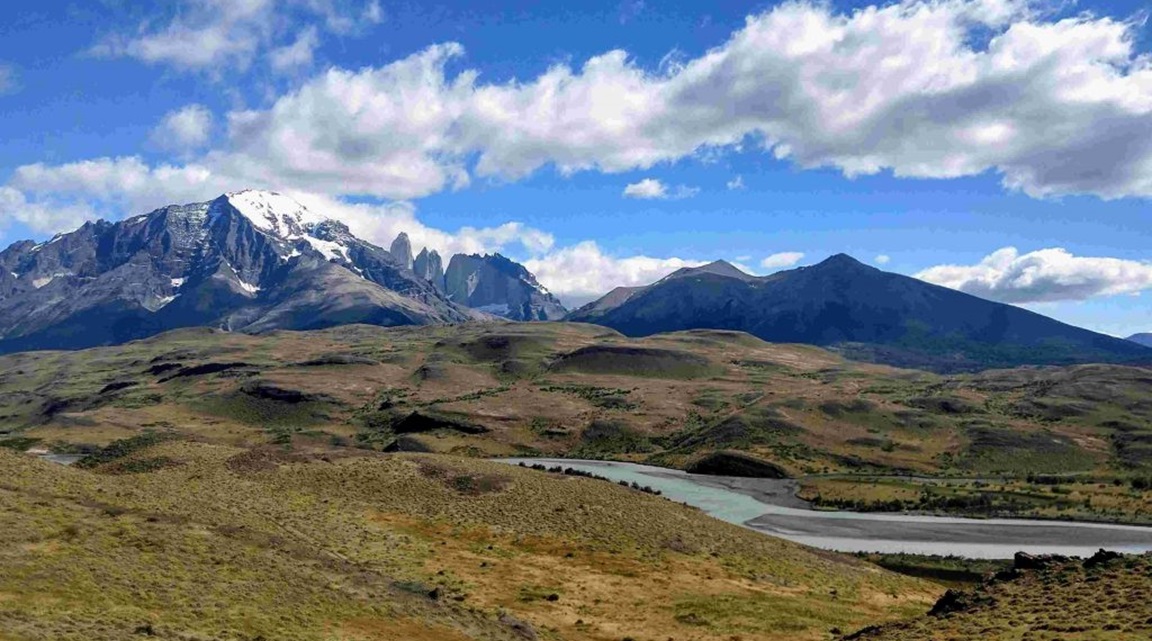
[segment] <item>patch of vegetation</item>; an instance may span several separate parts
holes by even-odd
[[[579,348],[558,358],[549,366],[549,370],[555,372],[576,372],[590,374],[649,377],[671,379],[691,379],[715,375],[722,370],[706,358],[690,352],[669,349],[610,345],[598,345]]]
[[[949,588],[961,588],[977,586],[990,575],[1011,568],[1012,562],[1008,560],[972,559],[958,556],[920,555],[897,553],[856,553],[857,557],[894,572],[939,583]]]
[[[619,454],[646,453],[654,451],[655,447],[647,437],[622,422],[603,419],[593,421],[581,434],[579,443],[572,453],[573,457],[594,458],[600,458],[610,454]]]
[[[0,439],[0,448],[8,449],[21,452],[25,451],[32,448],[37,444],[41,442],[41,439],[32,437],[13,437],[9,438]]]
[[[869,641],[965,641],[972,639],[995,641],[1074,639],[1088,641],[1142,641],[1152,636],[1152,608],[1146,599],[1152,560],[1147,556],[1127,556],[1102,550],[1088,559],[1070,559],[1066,557],[1040,557],[1018,554],[1011,568],[997,572],[978,585],[961,590],[948,590],[927,613],[898,623],[870,626],[842,638]]]
[[[173,438],[173,435],[150,431],[125,439],[117,440],[93,453],[87,455],[77,461],[74,466],[83,469],[90,469],[125,458],[139,451],[156,445]]]
[[[627,411],[636,409],[640,406],[627,398],[633,391],[628,389],[599,387],[590,385],[570,384],[566,385],[546,385],[538,388],[544,392],[569,394],[583,399],[595,406],[604,409]]]
[[[614,482],[606,477],[582,470],[570,467],[560,466],[555,466],[549,467],[542,464],[529,464],[522,462],[518,466],[530,469],[567,476],[571,476],[594,479],[609,482]],[[629,483],[625,481],[620,481],[616,484],[629,488],[658,496],[663,493],[659,490],[654,489],[650,486],[642,486],[636,482]]]
[[[997,427],[971,425],[967,430],[971,443],[958,464],[973,471],[1023,475],[1029,473],[1054,473],[1083,471],[1091,469],[1096,463],[1094,456],[1066,437],[1046,430],[1027,432]]]

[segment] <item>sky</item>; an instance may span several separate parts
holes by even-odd
[[[524,263],[570,307],[588,301],[618,285],[646,284],[679,267],[723,258],[757,275],[805,265],[842,251],[871,264],[1118,336],[1152,329],[1152,216],[1152,33],[1140,2],[912,1],[900,3],[620,1],[568,3],[504,2],[389,2],[385,0],[174,0],[150,3],[121,0],[0,2],[0,248],[22,238],[43,239],[97,217],[115,220],[173,203],[199,202],[248,187],[281,191],[385,247],[400,230],[441,253],[498,251]]]

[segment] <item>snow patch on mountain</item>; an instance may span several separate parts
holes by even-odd
[[[286,238],[296,235],[300,235],[300,231],[327,221],[325,217],[315,214],[293,199],[275,192],[254,190],[227,193],[227,201],[259,229]]]

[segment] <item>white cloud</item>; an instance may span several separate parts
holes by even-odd
[[[218,195],[230,189],[235,183],[203,166],[194,164],[149,166],[137,157],[107,157],[58,165],[33,164],[17,167],[8,187],[22,191],[29,201],[63,203],[75,203],[101,215],[116,217],[114,213],[137,213],[167,204],[194,202]]]
[[[464,52],[458,43],[442,43],[381,67],[327,70],[262,109],[230,113],[228,143],[199,162],[220,172],[259,181],[282,180],[311,191],[408,199],[466,185],[473,176],[513,181],[551,164],[562,174],[588,170],[618,172],[641,170],[691,157],[712,158],[731,149],[757,148],[801,167],[836,167],[849,177],[889,170],[899,177],[944,178],[999,172],[1005,186],[1038,196],[1084,193],[1105,197],[1152,196],[1152,57],[1137,52],[1133,24],[1087,14],[1054,21],[1021,0],[913,0],[838,14],[826,3],[788,2],[751,17],[727,41],[696,58],[647,71],[619,49],[590,58],[577,68],[558,63],[535,78],[484,84],[475,70],[448,71]],[[199,57],[188,64],[217,64],[232,53],[188,44],[189,19],[180,18],[160,40],[173,50]],[[266,10],[266,0],[244,0],[210,23],[212,28],[245,21],[222,17]],[[221,37],[221,47],[259,48],[262,43]],[[664,186],[668,197],[688,197],[695,189]],[[224,0],[194,0],[202,9]]]
[[[372,0],[365,6],[361,16],[361,20],[371,24],[379,24],[383,22],[386,17],[378,0]]]
[[[0,228],[11,222],[21,223],[40,233],[52,233],[67,229],[74,229],[92,217],[92,211],[82,205],[41,202],[29,202],[21,191],[7,186],[0,186]]]
[[[692,197],[699,193],[699,188],[679,185],[671,189],[659,180],[648,178],[635,183],[627,184],[623,192],[624,197],[643,199],[683,199]]]
[[[1043,249],[1023,254],[1013,247],[1005,247],[989,255],[975,265],[943,265],[930,268],[915,274],[917,278],[989,299],[1011,303],[1035,303],[1087,299],[1097,297],[1139,293],[1152,287],[1152,262],[1103,257],[1078,257],[1062,248]]]
[[[346,222],[354,234],[386,248],[400,231],[408,232],[416,249],[426,246],[447,255],[455,253],[482,253],[518,248],[536,256],[553,248],[554,240],[551,234],[515,221],[484,228],[465,227],[449,232],[429,227],[419,221],[414,207],[407,203],[368,204],[347,202],[337,197],[295,189],[290,184],[274,183],[248,184],[237,178],[214,173],[204,167],[195,165],[150,167],[137,157],[99,159],[53,166],[38,164],[18,168],[9,185],[0,187],[0,219],[21,222],[40,232],[51,233],[74,229],[85,220],[101,217],[117,219],[126,214],[143,213],[168,204],[206,201],[226,192],[246,187],[278,189],[319,213]]]
[[[152,132],[152,140],[157,144],[167,149],[176,150],[189,150],[199,148],[208,142],[213,124],[213,115],[207,107],[197,104],[190,104],[180,109],[172,111],[165,115],[161,122]]]
[[[727,189],[732,190],[741,190],[745,188],[745,185],[743,181],[742,175],[737,175],[733,179],[728,181],[726,184]]]
[[[874,261],[875,263],[881,265],[885,265],[889,263],[891,259],[890,255],[883,254],[875,256]]]
[[[527,269],[537,276],[538,280],[570,307],[575,307],[595,299],[618,286],[637,286],[651,284],[679,268],[703,265],[704,261],[695,261],[678,258],[657,258],[645,256],[615,257],[605,254],[594,241],[586,241],[559,249],[544,256],[531,259],[523,262]]]
[[[667,197],[667,188],[662,182],[656,179],[647,178],[636,183],[628,184],[623,191],[623,195],[627,197],[643,199],[661,199]]]
[[[311,60],[311,54],[319,42],[315,26],[301,30],[291,44],[279,44],[292,35],[291,26],[297,17],[320,22],[330,32],[343,35],[357,32],[363,24],[378,24],[384,17],[377,0],[360,5],[355,10],[347,3],[330,0],[180,0],[175,6],[171,20],[157,29],[152,21],[141,24],[132,35],[112,34],[90,49],[92,54],[109,57],[130,57],[152,64],[167,64],[183,70],[211,70],[217,73],[222,69],[246,69],[260,52],[274,48],[271,62],[276,69],[283,70]]]
[[[795,265],[806,255],[801,252],[779,252],[771,255],[763,259],[760,263],[761,267],[769,269],[778,269]]]
[[[309,27],[300,32],[293,43],[285,46],[274,49],[269,53],[269,63],[274,70],[281,72],[288,72],[300,68],[309,66],[313,63],[314,52],[319,43],[319,36],[316,27]]]
[[[12,93],[18,90],[19,86],[16,69],[13,65],[0,61],[0,95],[4,95]]]
[[[304,190],[337,194],[371,195],[394,199],[407,199],[427,195],[451,186],[467,185],[468,177],[460,160],[448,153],[450,133],[468,101],[473,76],[467,73],[449,82],[441,68],[450,59],[463,53],[458,44],[435,46],[380,68],[368,68],[355,72],[332,68],[277,100],[270,109],[234,112],[229,115],[230,149],[213,154],[208,160],[223,172],[246,178],[246,183],[282,182]]]

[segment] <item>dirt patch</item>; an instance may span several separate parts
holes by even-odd
[[[227,460],[226,465],[231,471],[242,474],[263,472],[274,470],[282,465],[303,462],[308,459],[303,455],[280,447],[264,446],[259,446],[233,456]]]
[[[488,473],[462,473],[445,466],[423,460],[419,465],[419,471],[424,477],[440,481],[447,487],[461,494],[475,496],[501,492],[511,484],[511,478],[504,475]]]

